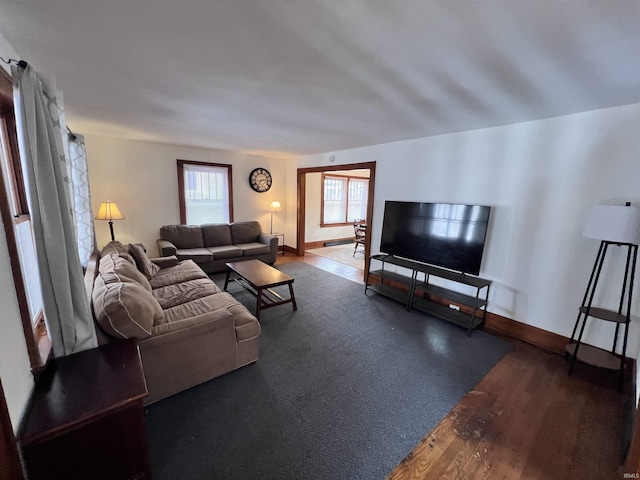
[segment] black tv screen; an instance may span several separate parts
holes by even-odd
[[[390,201],[386,201],[380,250],[384,253],[474,275],[479,274],[488,226],[491,206]]]

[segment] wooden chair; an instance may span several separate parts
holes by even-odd
[[[358,245],[362,245],[364,249],[366,236],[366,224],[354,223],[355,243],[353,256],[354,258],[358,248]]]

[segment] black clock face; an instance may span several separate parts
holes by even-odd
[[[256,168],[250,173],[249,180],[251,187],[257,192],[266,192],[271,188],[272,184],[272,179],[271,175],[267,169],[261,168]]]

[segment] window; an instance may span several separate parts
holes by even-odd
[[[198,225],[208,223],[229,223],[233,221],[232,185],[232,165],[188,161],[184,160],[177,160],[180,209],[180,219],[182,224]]]
[[[19,158],[16,132],[11,79],[0,68],[0,199],[2,220],[4,224],[11,261],[12,272],[25,335],[26,342],[32,369],[37,370],[45,364],[50,350],[50,345],[43,322],[42,296],[32,228],[28,208],[25,183]]]
[[[332,226],[349,224],[355,221],[366,218],[367,205],[368,201],[368,178],[322,174],[323,181],[322,196],[321,204],[322,208],[322,226]]]

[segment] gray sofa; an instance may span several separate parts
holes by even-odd
[[[275,263],[278,247],[278,240],[275,236],[262,233],[261,225],[257,220],[227,224],[179,225],[167,225],[160,228],[160,238],[156,241],[160,256],[176,256],[180,261],[191,260],[208,273],[227,271],[225,263],[229,262],[256,259],[271,265]]]
[[[85,275],[85,285],[93,313],[100,345],[122,338],[137,338],[149,395],[144,401],[145,405],[152,403],[258,360],[260,325],[255,317],[229,293],[221,291],[209,277],[191,260],[178,261],[176,257],[148,259],[142,248],[133,245],[125,246],[115,240],[91,256]]]

